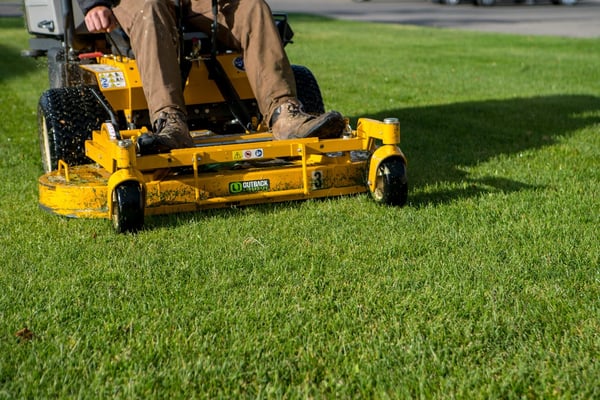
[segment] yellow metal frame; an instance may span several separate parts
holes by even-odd
[[[346,138],[321,140],[317,138],[276,141],[267,133],[201,137],[195,139],[195,147],[175,150],[164,154],[141,156],[135,155],[135,141],[145,130],[120,131],[120,139],[115,138],[110,124],[103,124],[101,131],[94,131],[92,139],[86,142],[86,155],[96,163],[70,167],[61,162],[59,169],[40,177],[40,203],[42,207],[57,214],[76,217],[110,218],[112,214],[112,193],[117,186],[128,181],[138,182],[143,189],[146,215],[193,211],[209,208],[346,195],[375,190],[376,169],[380,162],[389,157],[405,158],[397,144],[400,138],[398,125],[369,119],[360,119],[356,130]],[[372,158],[367,172],[367,157],[353,157],[354,152],[370,153]],[[368,178],[365,186],[365,173]]]
[[[106,99],[115,110],[123,110],[127,122],[132,122],[133,111],[148,109],[138,68],[135,60],[123,56],[105,55],[97,59],[97,63],[89,64],[82,64],[81,68],[94,77]],[[209,78],[209,72],[205,64],[200,59],[192,62],[184,93],[185,104],[203,104],[220,103],[225,101],[214,80]],[[216,56],[223,69],[241,100],[253,99],[254,95],[248,81],[246,72],[236,67],[235,60],[241,56],[237,53],[227,53]]]
[[[85,144],[86,155],[94,162],[87,165],[69,166],[61,160],[58,169],[39,177],[40,206],[53,213],[70,217],[111,218],[113,214],[112,196],[116,187],[126,182],[138,182],[142,189],[145,215],[193,211],[209,208],[347,195],[375,190],[379,163],[390,157],[399,157],[407,161],[400,148],[400,129],[398,121],[394,118],[382,121],[360,118],[356,130],[349,130],[343,138],[322,140],[315,138],[275,141],[269,132],[233,135],[217,135],[203,131],[191,132],[195,143],[193,148],[173,150],[169,153],[143,156],[136,156],[136,142],[139,136],[147,132],[146,128],[118,131],[109,123],[105,123]],[[139,74],[135,61],[122,57],[106,56],[99,58],[98,64],[82,65],[89,72],[95,74],[104,95],[115,110],[123,110],[129,123],[133,111],[146,108]],[[235,54],[227,54],[219,57],[241,98],[253,96],[244,72],[234,68]],[[223,101],[216,87],[212,88],[203,87],[202,90],[186,90],[187,104]],[[198,82],[214,85],[202,63],[198,61],[191,70],[188,86]]]

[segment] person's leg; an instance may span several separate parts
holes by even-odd
[[[163,108],[173,108],[185,112],[181,80],[181,74],[178,61],[178,33],[175,21],[173,4],[169,1],[161,0],[121,0],[120,4],[112,10],[121,26],[129,36],[132,48],[140,74],[152,121],[156,120]]]
[[[263,1],[249,0],[220,0],[219,5],[219,40],[226,45],[239,50],[243,53],[245,70],[251,87],[256,97],[261,111],[266,117],[270,117],[275,108],[284,102],[288,98],[297,96],[293,72],[273,21],[271,10]],[[202,31],[210,33],[213,17],[211,0],[191,0],[191,12],[185,22]]]
[[[167,0],[121,0],[120,4],[113,9],[116,18],[129,37],[139,71],[151,119],[156,135],[147,135],[139,140],[141,153],[164,152],[174,148],[189,147],[193,145],[186,122],[185,107],[178,58],[178,30],[176,24],[173,3]]]
[[[245,70],[262,114],[271,125],[275,138],[280,139],[311,136],[330,137],[340,136],[345,126],[343,117],[338,112],[330,112],[317,117],[304,113],[301,105],[296,96],[296,86],[293,72],[278,31],[274,23],[271,8],[262,0],[219,0],[218,28],[219,40],[223,43],[239,50],[243,53]],[[210,32],[213,19],[212,0],[193,0],[185,4],[190,6],[186,13],[186,23],[204,32]]]

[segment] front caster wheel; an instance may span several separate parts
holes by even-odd
[[[376,173],[375,190],[371,193],[374,200],[379,203],[396,206],[402,206],[406,205],[408,198],[408,185],[404,160],[399,157],[394,157],[383,160],[379,165]]]
[[[144,203],[141,185],[135,181],[127,181],[116,186],[112,195],[112,219],[114,228],[117,233],[137,232],[143,227],[144,221]]]

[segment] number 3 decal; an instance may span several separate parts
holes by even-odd
[[[312,189],[315,190],[322,189],[323,187],[323,176],[322,171],[316,170],[312,172]]]

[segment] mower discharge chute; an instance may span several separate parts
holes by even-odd
[[[174,150],[169,153],[140,156],[136,150],[136,140],[151,127],[141,81],[135,60],[122,34],[92,35],[82,30],[82,17],[77,4],[56,0],[43,10],[32,0],[25,0],[28,29],[34,36],[27,55],[48,57],[50,88],[40,98],[38,112],[40,146],[45,174],[39,178],[39,200],[41,208],[56,214],[70,217],[109,218],[118,232],[136,231],[142,228],[145,216],[199,210],[211,208],[327,197],[369,192],[378,203],[403,206],[407,201],[406,159],[399,147],[400,134],[399,121],[393,117],[380,121],[361,117],[354,130],[350,126],[336,139],[307,138],[276,141],[263,121],[243,67],[243,59],[238,52],[215,50],[214,39],[204,34],[182,32],[182,71],[186,85],[184,93],[194,147]],[[294,65],[293,70],[298,89],[298,97],[307,112],[317,114],[324,112],[323,99],[316,79],[306,67]],[[273,15],[284,43],[291,41],[292,33],[285,15]],[[211,47],[209,54],[202,51]]]

